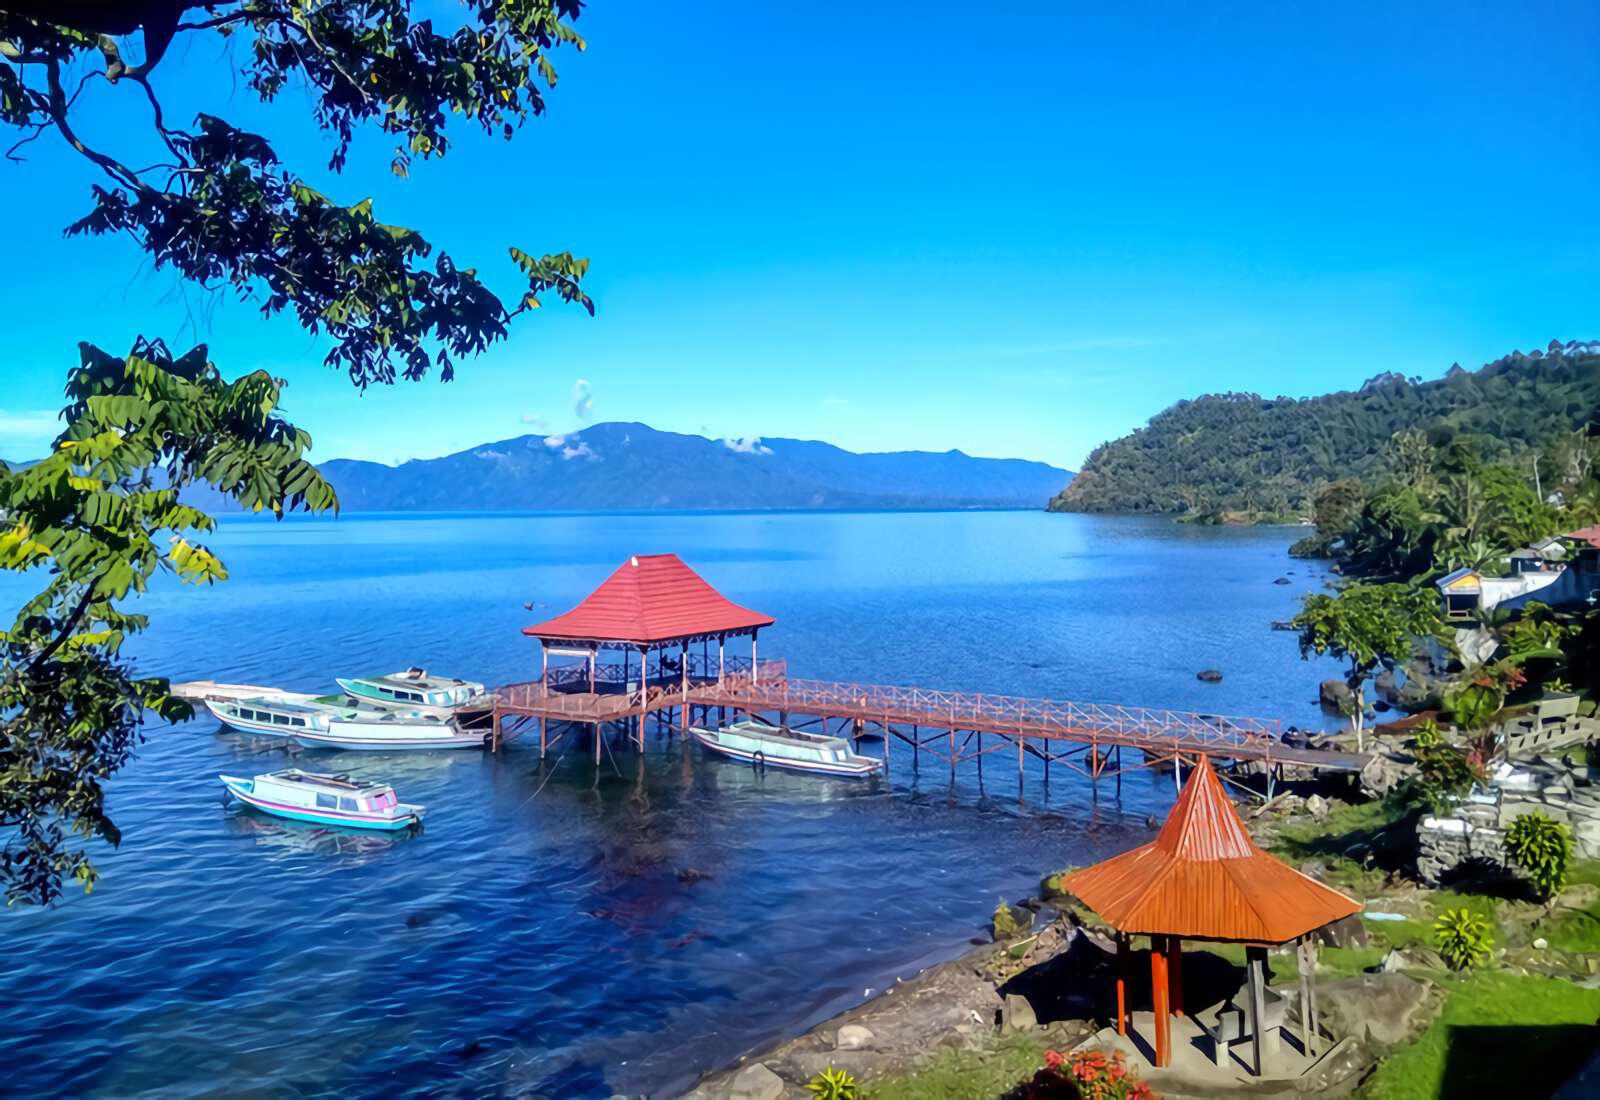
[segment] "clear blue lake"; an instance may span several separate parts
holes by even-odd
[[[887,779],[865,783],[751,769],[652,735],[645,756],[620,748],[598,768],[577,749],[541,764],[535,744],[514,740],[503,753],[376,754],[292,750],[225,732],[211,719],[151,727],[136,760],[110,784],[110,808],[125,840],[98,855],[101,885],[47,910],[13,909],[0,916],[7,965],[0,969],[0,1092],[22,1095],[531,1096],[672,1095],[756,1045],[800,1031],[925,966],[961,952],[1001,898],[1028,894],[1044,872],[1102,857],[1149,838],[1145,818],[1171,806],[1171,777],[1142,771],[1099,787],[1059,766],[1047,784],[1035,760],[1020,785],[1010,756],[950,769],[897,744]],[[1328,578],[1321,566],[1286,557],[1297,530],[1204,528],[1146,519],[997,512],[346,515],[337,519],[226,517],[213,540],[232,578],[209,590],[161,584],[139,602],[155,624],[130,647],[144,673],[332,691],[334,677],[416,666],[494,684],[531,678],[537,651],[520,627],[573,605],[632,553],[675,552],[733,600],[776,616],[760,652],[788,660],[791,675],[1260,716],[1320,729],[1316,684],[1335,669],[1301,661],[1292,635],[1269,629]],[[250,775],[293,765],[385,779],[430,813],[419,835],[370,837],[270,819],[223,800],[217,773]],[[26,589],[6,578],[0,604],[12,610]],[[1212,666],[1225,674],[1217,685],[1195,679]]]

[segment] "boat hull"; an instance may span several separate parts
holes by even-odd
[[[334,722],[328,732],[298,731],[292,734],[292,739],[304,747],[358,751],[387,751],[391,752],[427,750],[482,749],[486,743],[482,733],[464,734],[448,729],[403,736],[375,736],[360,729],[359,725]]]
[[[413,828],[421,824],[421,814],[417,812],[391,816],[358,811],[350,812],[294,806],[259,797],[252,791],[253,781],[223,776],[222,780],[229,793],[252,808],[275,817],[330,826],[392,832]]]
[[[746,749],[720,742],[712,732],[695,728],[690,731],[697,742],[705,748],[725,757],[754,765],[807,773],[856,778],[877,775],[882,769],[882,762],[863,758],[860,762],[831,762],[800,760]]]

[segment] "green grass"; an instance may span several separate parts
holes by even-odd
[[[1599,1034],[1593,1026],[1600,1015],[1600,992],[1552,978],[1488,972],[1438,979],[1449,996],[1440,1016],[1417,1041],[1386,1059],[1359,1093],[1363,1100],[1432,1100],[1443,1097],[1547,1097],[1593,1054]]]
[[[1600,953],[1600,899],[1583,908],[1557,907],[1552,914],[1537,925],[1536,934],[1545,937],[1553,949],[1576,953]],[[1578,861],[1569,869],[1568,885],[1582,884],[1600,886],[1600,861]]]
[[[1326,866],[1326,879],[1333,885],[1361,898],[1373,895],[1384,887],[1388,871],[1398,869],[1408,856],[1410,841],[1408,828],[1401,824],[1411,813],[1382,801],[1340,805],[1319,821],[1286,825],[1272,844],[1272,851],[1296,866],[1312,859]],[[1359,859],[1347,854],[1354,848],[1366,854]]]
[[[880,1078],[864,1083],[861,1090],[863,1100],[992,1100],[1042,1068],[1046,1041],[1042,1036],[1008,1034],[991,1046],[977,1050],[943,1050],[916,1072],[902,1076]]]

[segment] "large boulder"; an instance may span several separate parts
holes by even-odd
[[[1398,787],[1412,772],[1409,761],[1383,752],[1374,752],[1359,774],[1359,781],[1362,791],[1374,798],[1383,798]]]
[[[1351,915],[1317,930],[1316,937],[1319,941],[1333,947],[1344,948],[1365,948],[1368,944],[1368,934],[1365,924],[1358,915]]]
[[[728,1094],[728,1100],[781,1100],[786,1090],[785,1082],[774,1072],[761,1063],[753,1063],[738,1072],[732,1080]]]
[[[1355,706],[1355,696],[1350,686],[1341,680],[1331,679],[1322,682],[1319,689],[1319,703],[1324,709],[1335,713],[1346,714]]]
[[[1427,985],[1402,973],[1392,972],[1362,975],[1333,982],[1319,982],[1316,999],[1323,1024],[1336,1036],[1346,1036],[1388,1047],[1403,1043],[1430,1021],[1433,1008]]]

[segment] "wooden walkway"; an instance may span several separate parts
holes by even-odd
[[[542,752],[577,726],[619,726],[642,748],[648,718],[659,727],[683,733],[692,723],[711,724],[742,712],[796,728],[812,728],[857,740],[881,736],[886,765],[894,742],[910,746],[914,761],[924,752],[951,765],[1003,751],[1015,753],[1020,773],[1025,756],[1063,764],[1094,779],[1149,766],[1178,768],[1204,755],[1219,761],[1260,764],[1271,782],[1284,765],[1342,772],[1360,771],[1368,756],[1285,745],[1277,720],[890,686],[789,678],[782,661],[761,661],[758,676],[747,668],[718,679],[691,665],[679,681],[655,681],[641,692],[636,685],[616,682],[612,691],[571,690],[588,686],[572,682],[511,684],[496,690],[493,716],[496,742],[525,732],[537,721]],[[1138,756],[1124,765],[1123,749],[1138,749]]]

